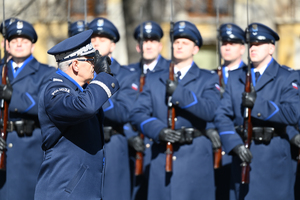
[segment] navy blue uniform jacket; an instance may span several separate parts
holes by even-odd
[[[252,153],[253,157],[251,164],[249,192],[240,187],[241,176],[240,175],[240,162],[237,156],[233,156],[233,162],[232,166],[235,173],[232,179],[235,184],[235,193],[231,195],[231,199],[237,199],[242,198],[249,199],[293,199],[293,180],[294,173],[290,150],[288,134],[282,133],[282,137],[274,137],[269,144],[266,144],[253,141],[250,149]],[[260,77],[255,85],[257,96],[251,115],[253,126],[284,128],[288,125],[294,125],[298,122],[299,116],[298,108],[299,102],[299,93],[297,84],[299,79],[298,74],[281,66],[273,59],[272,59],[265,71]],[[224,149],[228,154],[236,145],[243,144],[241,137],[235,132],[235,126],[243,125],[243,113],[244,109],[241,105],[242,101],[242,94],[245,89],[245,83],[247,68],[241,68],[230,72],[229,78],[221,104],[217,110],[215,116],[215,124],[218,128]],[[252,79],[256,76],[252,72]]]
[[[127,138],[121,133],[118,134],[111,136],[110,140],[105,143],[105,174],[103,190],[103,198],[108,200],[112,200],[116,199],[121,200],[130,200],[130,175],[128,147]],[[132,89],[131,84],[131,74],[135,72],[129,68],[125,66],[121,66],[114,58],[110,67],[112,72],[114,76],[119,82],[120,88],[117,93],[110,98],[103,106],[103,109],[105,117],[104,122],[104,126],[111,126],[117,130],[122,130],[124,125],[129,119],[129,111],[132,105],[135,98],[136,91]]]
[[[146,84],[143,91],[140,95],[131,113],[131,119],[133,124],[143,133],[148,137],[153,139],[155,142],[152,147],[152,157],[150,170],[148,200],[178,200],[187,199],[191,200],[196,199],[215,200],[214,187],[213,160],[212,155],[212,145],[209,139],[203,136],[198,137],[193,140],[192,144],[174,144],[173,173],[169,183],[165,182],[166,178],[165,167],[165,143],[160,143],[158,136],[160,131],[164,128],[168,127],[166,93],[166,81],[169,76],[169,72],[165,70],[148,74],[146,80]],[[179,129],[183,126],[187,128],[192,127],[201,130],[205,129],[208,121],[212,121],[219,102],[220,96],[218,89],[218,75],[214,72],[199,69],[194,63],[187,73],[179,83],[172,96],[172,102],[175,106],[176,110],[176,118],[175,129]]]
[[[6,176],[4,171],[0,173],[0,196],[1,200],[21,199],[28,200],[33,200],[36,181],[38,174],[39,168],[42,162],[43,154],[41,147],[42,142],[41,131],[38,124],[38,100],[40,92],[47,81],[49,81],[48,75],[56,70],[56,68],[40,63],[31,55],[30,57],[26,59],[21,68],[15,74],[10,60],[8,63],[8,77],[13,89],[11,100],[9,104],[9,120],[14,121],[23,119],[34,120],[36,127],[33,131],[31,136],[19,137],[16,131],[10,132],[7,135],[7,153],[6,151],[7,158],[6,165],[7,165]],[[3,64],[0,70],[2,71]]]
[[[104,145],[102,124],[103,120],[103,115],[102,106],[112,94],[116,92],[119,87],[117,80],[111,76],[105,73],[100,73],[84,90],[70,77],[60,70],[53,76],[52,80],[41,93],[41,97],[39,103],[39,119],[42,127],[43,145],[43,149],[45,152],[44,160],[41,167],[36,188],[35,199],[47,200],[54,199],[60,200],[70,199],[75,200],[90,199],[102,199],[102,193],[103,145]]]

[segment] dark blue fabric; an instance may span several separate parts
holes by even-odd
[[[141,131],[143,130],[144,135],[150,138],[155,142],[152,146],[152,156],[150,170],[148,200],[169,200],[167,199],[178,200],[187,199],[191,200],[195,199],[200,200],[215,200],[212,148],[212,142],[207,138],[202,136],[195,138],[191,144],[173,144],[173,156],[177,158],[173,163],[173,172],[171,176],[165,172],[166,148],[165,143],[160,143],[158,139],[159,132],[164,128],[168,127],[168,120],[167,115],[168,111],[166,99],[166,81],[169,76],[168,70],[161,70],[147,75],[146,84],[135,105],[130,114],[132,123]],[[175,106],[176,118],[175,129],[179,129],[183,126],[196,128],[202,130],[206,128],[208,121],[213,121],[213,115],[219,103],[220,94],[216,86],[218,83],[218,77],[215,72],[200,69],[194,63],[187,73],[179,83],[172,96],[172,102]],[[195,95],[197,103],[187,108],[181,109],[195,101]],[[147,120],[151,118],[156,118],[153,120]],[[148,122],[143,124],[146,120]]]
[[[233,186],[234,190],[231,196],[231,199],[264,199],[293,199],[293,187],[294,169],[291,157],[289,139],[286,133],[281,137],[274,137],[269,144],[252,142],[251,147],[253,158],[251,163],[250,180],[249,188],[241,188],[241,192],[239,192],[241,179],[240,174],[240,160],[235,156],[233,156],[232,173]],[[298,83],[299,79],[298,74],[280,66],[274,59],[261,76],[254,89],[257,93],[257,97],[251,113],[252,122],[253,126],[262,126],[280,128],[284,128],[288,125],[294,125],[299,117],[298,104],[299,106],[299,91],[293,87],[292,83]],[[215,124],[220,134],[224,150],[228,153],[237,145],[243,144],[241,137],[236,133],[234,127],[243,125],[243,115],[244,109],[241,105],[242,101],[242,94],[245,89],[245,83],[247,67],[231,71],[224,95],[220,105],[215,114]]]
[[[96,18],[89,23],[88,28],[92,30],[94,34],[107,37],[111,39],[116,43],[119,41],[120,37],[119,33],[117,29],[112,22],[107,19],[102,17],[97,17],[99,18]]]
[[[85,31],[85,21],[83,20],[79,20],[74,22],[70,25],[68,32],[69,37],[71,37],[75,35],[84,31]]]
[[[132,192],[131,197],[132,200],[147,199],[148,189],[150,162],[152,153],[151,148],[152,144],[152,140],[145,136],[144,141],[146,148],[144,152],[143,169],[143,174],[137,178],[134,174],[135,166],[135,160],[136,152],[131,148],[129,149],[130,157],[131,182],[131,188]],[[139,95],[140,85],[140,77],[142,73],[141,64],[139,63],[129,64],[128,69],[134,71],[137,73],[132,73],[132,77],[128,77],[131,81],[132,91],[136,92],[127,98],[132,99],[132,107],[135,101]],[[158,61],[153,71],[169,70],[170,61],[166,59],[159,55]],[[131,125],[129,123],[124,126],[124,132],[126,137],[128,138],[139,135],[139,132],[133,130]],[[145,75],[147,76],[154,72],[149,72]],[[147,77],[144,84],[147,84]],[[131,107],[130,111],[133,108]]]
[[[105,90],[99,85],[94,82],[99,81],[106,85],[113,95],[118,89],[119,85],[116,79],[105,73],[101,73],[82,91],[71,81],[60,74],[54,73],[51,82],[47,84],[41,94],[39,104],[39,119],[42,130],[44,156],[44,160],[41,166],[37,182],[35,196],[35,200],[70,199],[74,200],[91,199],[98,200],[102,198],[102,181],[103,165],[102,163],[104,155],[103,148],[104,143],[102,126],[104,117],[102,109],[102,105],[107,101],[108,96]],[[113,82],[116,87],[111,87]]]
[[[265,25],[264,25],[260,23],[253,23],[248,26],[248,27],[250,34],[250,42],[270,42],[274,44],[275,44],[275,41],[277,41],[280,39],[277,33],[270,28]]]
[[[35,43],[37,41],[38,37],[35,30],[31,24],[26,21],[18,19],[11,23],[7,28],[7,39],[10,41],[13,36],[24,36],[30,39],[32,43]]]
[[[19,137],[16,131],[7,133],[7,142],[8,146],[7,151],[7,171],[0,171],[0,196],[1,200],[21,199],[28,200],[33,199],[34,195],[36,181],[41,163],[43,159],[43,152],[41,148],[42,142],[41,129],[37,127],[33,131],[31,136]],[[14,121],[23,119],[34,120],[38,127],[38,113],[37,104],[40,92],[45,84],[49,81],[49,75],[55,71],[55,68],[39,63],[34,57],[27,64],[20,69],[18,75],[14,78],[11,64],[9,61],[7,66],[8,72],[8,77],[13,89],[12,97],[9,106],[9,120]],[[1,66],[1,73],[3,66]]]
[[[153,39],[160,40],[163,36],[164,35],[162,30],[159,24],[153,21],[146,21],[144,22],[136,27],[134,33],[134,38],[137,40],[139,40],[141,36],[140,35],[141,29],[141,25],[144,27],[142,29],[143,33],[143,39]]]
[[[221,41],[225,41],[234,42],[244,43],[246,42],[246,38],[244,30],[243,30],[238,26],[236,24],[230,23],[226,23],[221,25],[219,31],[220,31]]]
[[[199,31],[196,26],[192,23],[187,21],[177,21],[174,25],[174,34],[173,32],[174,39],[181,38],[187,38],[193,41],[199,48],[202,46],[203,40],[202,42],[202,37]]]

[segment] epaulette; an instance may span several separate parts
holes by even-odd
[[[120,66],[127,70],[131,71],[132,72],[137,70],[133,67],[128,66],[124,65]]]
[[[285,65],[281,65],[282,68],[289,71],[293,71],[295,70]]]

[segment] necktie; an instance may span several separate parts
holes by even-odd
[[[181,73],[179,70],[177,73],[177,77],[178,81],[182,80],[180,79]]]
[[[257,81],[260,76],[260,72],[255,72],[255,82],[257,82]]]
[[[16,73],[18,71],[19,67],[15,67],[14,69],[14,73]]]

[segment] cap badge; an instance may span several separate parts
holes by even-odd
[[[23,22],[22,21],[18,21],[16,26],[18,30],[19,29],[22,29],[23,27]]]
[[[82,21],[78,21],[77,24],[77,28],[79,29],[84,27],[84,25]]]
[[[103,19],[99,19],[97,22],[97,26],[103,26],[104,24],[104,20]]]
[[[258,28],[257,24],[253,24],[252,27],[252,33],[253,35],[257,35]]]
[[[232,34],[232,25],[230,24],[229,23],[226,27],[226,32],[228,35]]]
[[[152,29],[152,24],[149,22],[145,24],[145,30],[147,33],[151,33]]]
[[[180,32],[185,31],[182,29],[184,29],[186,25],[185,26],[185,22],[180,22],[179,25],[179,30]]]

